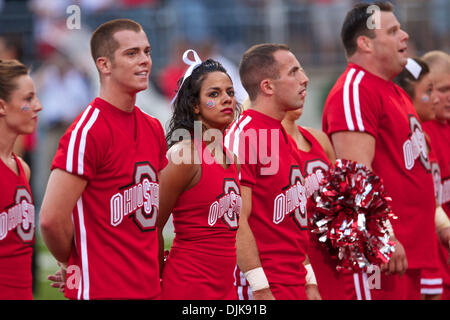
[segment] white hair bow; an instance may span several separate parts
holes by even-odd
[[[178,91],[180,90],[186,78],[188,78],[192,73],[195,68],[199,66],[202,62],[196,51],[192,49],[187,49],[184,53],[182,58],[184,63],[188,65],[189,66],[185,73],[183,77],[183,79],[179,87]],[[189,52],[193,52],[194,60],[190,60],[188,56]],[[178,92],[177,92],[171,103],[173,104],[178,94]]]

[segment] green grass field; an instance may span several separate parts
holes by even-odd
[[[37,276],[36,291],[34,294],[34,300],[66,300],[63,294],[59,292],[57,288],[52,288],[50,285],[51,281],[47,280],[48,275],[54,274],[59,268],[56,261],[46,247],[41,238],[39,234],[36,234],[36,240],[37,262],[38,267],[37,272]],[[166,239],[166,249],[167,251],[170,247],[173,239]]]
[[[35,291],[34,298],[36,300],[62,300],[67,299],[58,290],[50,286],[51,281],[47,280],[48,275],[53,274],[58,270],[57,262],[56,261],[46,247],[41,238],[37,233],[36,237],[37,265],[38,265],[37,274],[36,293]]]

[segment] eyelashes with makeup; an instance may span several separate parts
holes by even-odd
[[[213,92],[209,94],[208,97],[215,98],[219,96],[219,93],[217,92]],[[235,93],[232,89],[231,91],[227,91],[228,96],[233,97],[235,96]]]

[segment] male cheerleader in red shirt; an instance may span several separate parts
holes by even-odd
[[[306,269],[303,264],[306,258],[307,244],[306,199],[299,158],[295,142],[286,132],[281,123],[287,111],[298,109],[303,105],[306,94],[307,78],[297,59],[287,46],[276,44],[262,44],[251,47],[244,53],[239,70],[243,85],[249,95],[252,107],[243,113],[231,126],[225,138],[225,146],[237,155],[241,163],[240,181],[241,185],[242,208],[236,242],[237,250],[237,263],[242,273],[236,272],[236,284],[240,299],[306,299],[305,286]],[[252,289],[243,293],[248,284]]]
[[[391,221],[396,240],[395,252],[387,265],[383,265],[379,287],[375,289],[366,283],[364,289],[356,298],[361,299],[420,299],[420,271],[434,259],[434,251],[429,249],[433,244],[435,203],[430,165],[425,140],[417,114],[411,101],[405,92],[391,81],[405,66],[407,62],[406,54],[408,34],[402,30],[394,14],[392,4],[385,2],[376,2],[374,7],[369,8],[369,4],[357,4],[348,13],[344,22],[341,34],[349,66],[336,82],[327,99],[323,115],[323,129],[330,137],[335,148],[337,158],[349,159],[364,164],[383,179],[386,191],[392,199],[392,209],[399,219]],[[355,290],[348,290],[349,295],[343,294],[342,299],[356,299]],[[361,280],[367,283],[367,277],[356,275]],[[348,283],[343,283],[340,287],[344,289]]]
[[[75,120],[62,138],[52,164],[52,169],[40,214],[40,226],[44,241],[51,252],[67,272],[67,280],[65,284],[65,296],[71,299],[156,299],[161,292],[158,259],[158,240],[156,232],[156,218],[158,213],[159,197],[158,173],[167,164],[164,132],[158,120],[151,117],[135,106],[136,94],[146,89],[152,64],[147,36],[139,24],[130,20],[120,19],[110,21],[100,26],[93,34],[91,40],[91,52],[100,75],[100,94]]]

